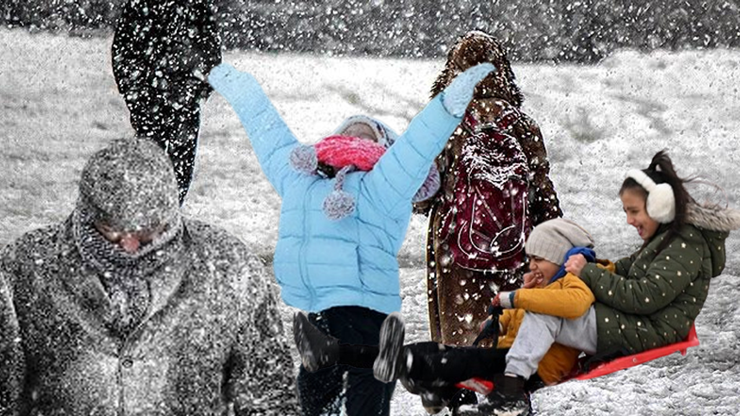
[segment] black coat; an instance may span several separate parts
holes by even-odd
[[[209,96],[212,90],[204,78],[210,69],[221,61],[221,42],[211,0],[160,1],[152,0],[131,0],[126,6],[117,24],[112,47],[112,68],[119,89],[130,111],[131,123],[138,136],[151,138],[166,149],[174,165],[182,201],[189,187],[192,176],[200,123],[200,103]]]

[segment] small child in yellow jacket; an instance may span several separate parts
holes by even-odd
[[[586,313],[595,300],[594,295],[585,283],[578,277],[565,271],[565,263],[572,255],[581,254],[590,262],[596,261],[592,238],[585,230],[570,220],[559,218],[543,222],[533,230],[526,244],[526,249],[529,259],[530,272],[525,275],[522,289],[510,292],[500,292],[492,301],[493,306],[499,306],[505,309],[499,320],[500,329],[498,347],[507,349],[511,347],[519,332],[525,313],[535,313],[573,319],[580,317]],[[542,357],[533,357],[541,359],[537,373],[545,384],[555,384],[572,371],[581,351],[554,343],[552,348]],[[539,334],[526,334],[535,337]]]
[[[526,313],[546,314],[570,319],[582,316],[595,300],[592,291],[577,277],[564,271],[564,265],[569,255],[582,254],[589,261],[596,261],[591,234],[570,220],[558,218],[541,223],[533,229],[525,246],[531,271],[525,274],[523,288],[512,292],[502,292],[493,299],[493,305],[507,308],[499,319],[500,331],[497,349],[470,347],[452,347],[432,342],[403,345],[404,325],[399,315],[395,313],[386,318],[381,331],[379,347],[340,344],[337,340],[328,337],[311,325],[303,314],[295,314],[293,328],[297,346],[305,367],[317,369],[337,364],[344,364],[365,368],[373,366],[376,378],[382,381],[400,380],[409,391],[421,395],[424,407],[430,413],[439,413],[458,392],[457,383],[473,378],[493,379],[503,374],[506,367],[506,355],[518,334],[519,328]],[[537,373],[528,380],[529,387],[539,384],[555,384],[570,373],[577,362],[581,351],[555,343],[539,362]]]

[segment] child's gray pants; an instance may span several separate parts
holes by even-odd
[[[568,319],[547,315],[527,312],[524,318],[515,340],[506,357],[506,373],[521,376],[527,379],[538,370],[538,365],[553,343],[557,343],[583,351],[587,354],[592,355],[596,352],[597,342],[597,332],[595,310],[592,305],[585,314],[578,318]]]

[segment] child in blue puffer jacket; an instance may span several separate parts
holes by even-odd
[[[279,233],[274,259],[274,270],[286,304],[310,312],[309,319],[326,333],[346,343],[377,345],[379,329],[387,314],[400,310],[401,305],[398,262],[396,257],[405,237],[412,210],[412,199],[425,181],[434,160],[462,119],[477,83],[496,69],[490,64],[481,64],[462,73],[444,92],[433,99],[411,122],[404,134],[393,143],[394,134],[383,124],[368,118],[361,118],[359,123],[348,123],[338,132],[353,139],[382,141],[388,146],[366,172],[353,165],[325,169],[319,148],[316,156],[304,150],[252,75],[238,71],[228,64],[221,64],[211,71],[208,78],[210,84],[229,101],[242,122],[265,174],[282,199]],[[304,414],[338,413],[343,405],[349,415],[388,415],[394,384],[377,382],[371,370],[336,366],[308,374],[302,366],[298,378],[298,387]],[[368,137],[362,130],[378,133]],[[345,387],[344,373],[348,373]]]

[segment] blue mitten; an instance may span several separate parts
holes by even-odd
[[[252,89],[261,89],[259,83],[251,74],[244,72],[240,72],[231,65],[227,63],[221,63],[210,71],[208,77],[208,81],[213,88],[226,98],[229,102],[234,103],[248,100]]]
[[[472,97],[476,86],[482,80],[490,73],[496,70],[495,66],[489,63],[483,63],[470,68],[455,78],[452,82],[442,93],[442,99],[445,109],[454,116],[459,117],[463,116]]]

